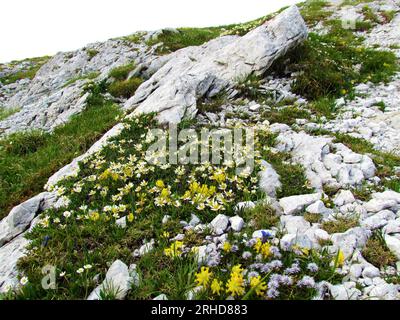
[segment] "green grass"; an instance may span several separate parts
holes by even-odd
[[[310,186],[305,174],[304,167],[298,164],[294,164],[290,163],[291,157],[290,153],[278,152],[275,153],[270,151],[269,147],[273,147],[275,144],[275,135],[265,135],[259,134],[259,139],[258,143],[260,146],[262,158],[273,166],[273,167],[280,176],[280,181],[282,185],[281,189],[277,191],[277,197],[280,198],[294,195],[314,193],[314,189]]]
[[[261,116],[264,119],[268,120],[271,124],[276,123],[283,123],[289,125],[295,124],[297,119],[310,119],[311,114],[308,110],[304,109],[291,105],[283,107],[277,108],[272,108],[272,110],[264,111]]]
[[[221,27],[212,27],[210,28],[179,28],[177,33],[169,30],[164,30],[160,35],[155,38],[148,41],[147,44],[150,46],[160,43],[163,45],[156,50],[160,54],[166,54],[190,46],[198,46],[202,44],[220,36],[221,32]]]
[[[380,12],[380,13],[383,18],[385,23],[390,23],[393,19],[397,13],[397,11],[391,10],[387,11],[384,11]]]
[[[301,10],[300,11],[302,15],[308,26],[312,26],[316,25],[319,21],[322,21],[328,18],[331,14],[330,12],[325,9],[330,5],[327,1],[321,0],[313,0],[311,1],[307,1],[301,6]]]
[[[383,112],[385,112],[386,106],[384,102],[382,101],[380,102],[379,102],[373,105],[374,106],[378,107],[379,110]]]
[[[380,19],[379,18],[371,8],[367,5],[362,8],[362,12],[365,18],[366,19],[375,23],[380,23]]]
[[[307,105],[307,108],[314,114],[320,117],[324,116],[328,119],[334,119],[337,115],[338,109],[335,102],[335,99],[330,97],[323,97],[319,99],[312,102]]]
[[[80,80],[92,80],[96,78],[100,75],[100,72],[92,72],[87,74],[75,77],[67,81],[64,85],[64,87],[71,85]]]
[[[345,0],[342,2],[342,6],[354,6],[364,3],[369,3],[375,1],[373,0]]]
[[[263,203],[259,203],[253,208],[249,209],[245,209],[241,215],[246,221],[251,221],[251,227],[257,230],[265,229],[269,229],[273,227],[277,227],[280,220],[278,216],[273,208],[267,204]]]
[[[113,78],[118,81],[122,81],[127,79],[130,72],[134,70],[135,68],[136,67],[134,63],[130,63],[130,64],[123,65],[115,68],[110,71],[109,73],[109,77]]]
[[[157,250],[145,256],[139,260],[138,271],[140,278],[143,279],[138,287],[133,287],[131,292],[129,294],[128,299],[149,299],[160,294],[166,294],[170,300],[183,300],[187,299],[187,293],[195,287],[194,281],[198,266],[195,258],[184,259],[179,257],[175,259],[170,259],[163,254],[163,250]]]
[[[227,99],[226,94],[223,90],[222,92],[211,98],[207,99],[201,99],[197,101],[197,108],[199,113],[202,114],[209,112],[216,113],[220,112],[222,109],[223,104],[227,102]]]
[[[292,91],[312,101],[318,100],[322,98],[336,98],[347,95],[352,93],[355,85],[359,83],[370,81],[374,83],[388,82],[399,68],[396,56],[390,52],[376,50],[363,48],[360,44],[361,39],[355,37],[352,31],[342,28],[340,21],[333,20],[328,22],[331,28],[331,32],[322,36],[311,33],[308,39],[301,45],[276,61],[271,70],[278,75],[284,75],[285,70],[288,69],[293,72],[299,72],[292,87]],[[354,68],[355,65],[360,65],[360,71]]]
[[[42,133],[37,131],[24,133],[18,133],[10,136],[0,142],[0,217],[4,217],[12,207],[40,192],[50,176],[64,165],[68,164],[71,160],[85,152],[105,132],[116,122],[115,117],[120,114],[118,108],[110,102],[103,101],[97,93],[93,93],[88,106],[82,113],[73,117],[66,125],[56,128],[52,134]]]
[[[131,97],[142,83],[144,79],[137,77],[133,77],[128,79],[129,75],[136,67],[134,63],[131,63],[115,68],[109,72],[109,77],[115,80],[108,85],[107,89],[110,94],[115,97],[120,98],[125,98],[127,99]]]
[[[87,49],[86,51],[89,57],[89,61],[90,60],[96,56],[96,55],[100,52],[94,49]]]
[[[147,45],[151,46],[162,43],[163,44],[157,48],[157,54],[165,54],[176,51],[183,48],[191,46],[198,46],[218,37],[225,35],[237,35],[242,36],[246,34],[250,31],[264,23],[288,7],[282,7],[279,11],[245,23],[233,24],[213,27],[203,28],[178,28],[176,32],[169,30],[163,30],[161,34],[154,38],[147,41]],[[143,38],[143,34],[134,34],[123,39],[137,43]]]
[[[322,214],[315,213],[311,213],[306,212],[303,216],[305,220],[311,223],[311,224],[316,223],[320,223],[322,219]]]
[[[126,80],[120,81],[116,81],[110,84],[108,88],[108,91],[112,96],[120,98],[125,98],[127,99],[134,95],[134,94],[139,86],[143,83],[143,79],[137,77]]]
[[[0,108],[0,121],[7,119],[10,116],[20,111],[20,108],[11,108],[5,109],[7,108]]]
[[[7,85],[13,83],[14,83],[22,79],[33,79],[39,69],[46,63],[47,63],[50,58],[51,57],[46,56],[44,57],[26,59],[21,61],[14,61],[9,64],[12,66],[14,66],[25,61],[30,62],[31,62],[32,65],[26,69],[24,69],[8,75],[2,78],[0,78],[0,82],[3,84]]]

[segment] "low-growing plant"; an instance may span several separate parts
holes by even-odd
[[[359,224],[359,220],[357,216],[353,216],[343,217],[339,216],[334,219],[336,220],[324,221],[322,224],[322,228],[330,234],[339,233],[343,233],[350,229],[358,226]]]
[[[150,46],[162,43],[162,45],[157,50],[159,54],[166,54],[190,46],[197,46],[209,41],[217,37],[221,34],[221,27],[213,27],[209,28],[180,28],[176,30],[162,30],[162,33],[157,36],[151,39],[146,43]]]
[[[310,119],[311,115],[309,111],[292,105],[288,105],[283,107],[275,108],[270,109],[272,110],[264,111],[261,116],[262,118],[268,120],[271,124],[276,123],[282,123],[290,125],[295,124],[297,119]]]
[[[371,237],[368,240],[365,246],[362,251],[362,254],[365,259],[376,267],[381,268],[387,266],[394,266],[397,260],[396,256],[393,254],[387,246],[383,234],[379,231],[375,231]]]
[[[303,216],[305,220],[311,223],[311,224],[316,223],[320,223],[322,219],[322,215],[317,213],[311,213],[306,212]]]
[[[308,39],[304,43],[275,62],[272,68],[277,74],[284,74],[287,70],[299,72],[292,86],[292,91],[312,101],[325,97],[340,97],[351,93],[355,84],[370,81],[375,83],[386,82],[392,77],[398,68],[397,59],[392,52],[370,49],[366,49],[360,46],[359,39],[354,36],[352,32],[342,27],[340,21],[330,21],[332,31],[326,35],[319,35],[311,33]],[[360,65],[359,71],[353,67]]]
[[[202,114],[209,112],[213,113],[217,113],[221,111],[223,105],[227,100],[226,94],[223,90],[222,92],[218,94],[211,98],[205,98],[207,99],[202,98],[197,101],[197,108],[199,113]]]
[[[64,87],[71,85],[80,80],[91,80],[97,78],[100,74],[100,72],[92,72],[90,73],[78,76],[75,77],[67,81],[64,85]]]
[[[308,1],[304,2],[301,6],[301,13],[308,26],[314,26],[319,22],[324,20],[330,16],[332,14],[325,8],[329,5],[328,1],[322,0],[311,0],[313,1]]]
[[[384,23],[390,23],[394,18],[397,12],[398,11],[392,10],[389,10],[385,11],[381,11],[380,14],[384,20]]]
[[[264,229],[269,229],[278,225],[279,221],[279,217],[274,210],[269,204],[265,203],[258,203],[254,208],[248,209],[243,210],[243,217],[247,221],[251,221],[251,227],[257,230]]]
[[[44,131],[38,130],[30,130],[32,131],[20,132],[14,133],[10,135],[4,140],[0,140],[0,147],[2,151],[10,155],[17,156],[25,156],[35,152],[48,141],[50,135]]]
[[[127,79],[129,74],[129,73],[135,69],[135,65],[134,63],[130,63],[130,64],[123,65],[115,68],[110,71],[109,73],[109,77],[111,77],[115,79],[115,80],[122,81]]]
[[[334,99],[330,97],[323,97],[319,99],[308,104],[307,106],[313,114],[315,114],[320,117],[323,116],[327,118],[328,119],[332,119],[336,117],[338,109],[335,102],[335,99]]]
[[[98,50],[94,49],[87,49],[86,51],[87,55],[88,53],[89,59],[90,60],[96,56],[99,52]]]
[[[21,110],[19,109],[21,108],[0,108],[0,121],[7,119],[7,118],[16,113]]]
[[[126,80],[113,82],[109,85],[108,90],[108,91],[112,96],[120,98],[125,98],[127,99],[134,95],[137,89],[143,82],[144,81],[140,78],[135,78],[137,77]]]

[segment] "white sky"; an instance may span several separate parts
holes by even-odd
[[[0,62],[23,59],[29,57],[52,55],[60,51],[66,51],[80,48],[91,42],[102,41],[115,37],[127,35],[139,30],[153,30],[165,27],[196,27],[220,25],[247,21],[260,17],[277,10],[284,6],[299,2],[299,0],[135,0],[2,0],[0,6],[1,17],[0,22]]]

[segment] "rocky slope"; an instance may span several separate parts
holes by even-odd
[[[15,207],[0,223],[0,290],[5,298],[78,299],[188,299],[203,298],[226,299],[400,299],[400,75],[398,67],[400,40],[400,2],[395,0],[375,1],[312,1],[287,9],[276,15],[250,23],[219,30],[220,35],[198,46],[191,46],[166,54],[159,54],[183,31],[171,30],[137,34],[134,42],[123,39],[94,44],[72,53],[61,53],[46,61],[2,65],[0,93],[2,108],[16,112],[0,121],[1,131],[5,139],[14,132],[29,129],[52,131],[76,114],[84,112],[89,98],[88,84],[106,83],[108,88],[103,96],[119,104],[126,116],[83,154],[49,177],[45,191]],[[218,165],[155,165],[148,162],[146,151],[153,139],[147,134],[154,128],[165,129],[165,123],[178,123],[198,131],[204,127],[217,129],[256,128],[255,171],[237,174],[229,162]],[[139,76],[145,81],[127,96],[110,95],[113,83],[124,83]],[[10,83],[11,75],[35,67],[35,63],[44,63],[34,77]],[[47,264],[53,269],[56,288],[42,288],[42,268]],[[120,80],[117,71],[129,64]]]

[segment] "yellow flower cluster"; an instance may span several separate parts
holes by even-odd
[[[259,237],[254,245],[254,250],[255,248],[256,252],[260,254],[265,258],[269,257],[271,254],[271,245],[267,242],[263,243],[261,239]]]
[[[164,254],[169,257],[173,258],[181,256],[182,253],[183,243],[182,241],[174,241],[169,248],[164,249]]]
[[[244,271],[241,267],[241,265],[237,265],[232,268],[230,278],[227,283],[227,290],[225,290],[233,296],[233,297],[243,295],[245,291],[244,285],[243,272]]]
[[[265,282],[261,280],[261,276],[256,276],[258,277],[251,277],[250,282],[250,287],[255,290],[255,292],[258,296],[262,296],[264,295],[267,288],[267,286]]]
[[[207,289],[211,280],[210,288],[213,295],[220,295],[224,290],[224,286],[222,281],[216,278],[214,278],[211,282],[214,273],[210,272],[210,267],[202,267],[200,271],[195,275],[196,279],[196,284],[203,287],[203,289]],[[241,268],[241,265],[235,265],[231,271],[230,278],[226,284],[226,292],[231,294],[233,297],[243,295],[245,292],[245,282],[243,277],[243,273],[244,269]],[[267,287],[262,283],[259,285],[257,284],[256,292],[262,292]],[[256,280],[253,280],[254,288],[256,285]]]

